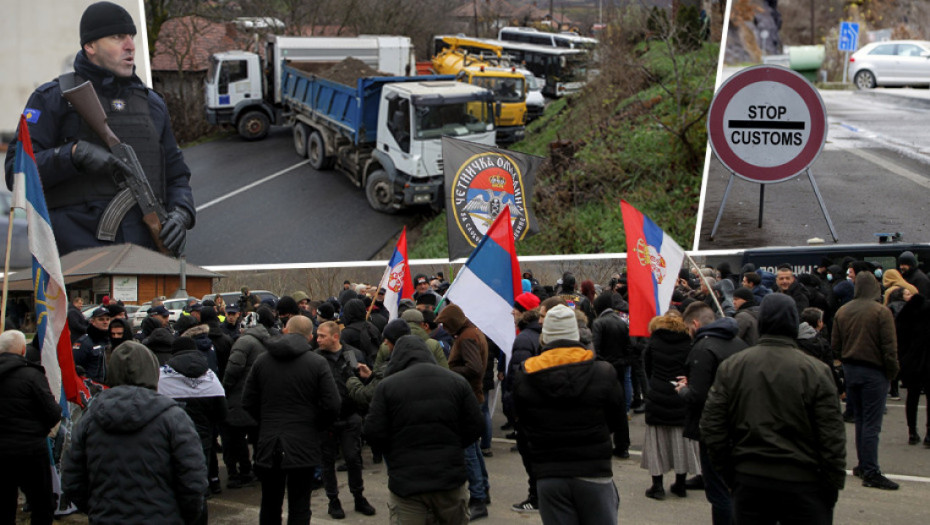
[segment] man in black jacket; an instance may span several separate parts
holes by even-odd
[[[25,359],[26,345],[24,334],[16,330],[8,330],[0,334],[0,397],[3,401],[0,405],[0,460],[5,472],[0,478],[0,522],[14,523],[17,503],[15,495],[20,487],[32,507],[32,524],[51,524],[53,517],[52,484],[47,439],[49,432],[58,422],[61,416],[61,410],[51,392],[42,367]]]
[[[332,373],[324,358],[314,353],[308,343],[312,335],[312,323],[307,317],[297,316],[290,320],[283,335],[271,337],[263,342],[267,350],[256,359],[248,376],[242,396],[242,407],[258,422],[259,434],[255,450],[255,468],[261,471],[262,495],[260,523],[280,523],[285,487],[288,494],[289,524],[310,523],[310,496],[314,470],[321,465],[320,449],[322,441],[322,434],[337,415],[340,407],[340,399]]]
[[[838,492],[845,484],[846,439],[838,395],[830,370],[823,362],[800,351],[796,344],[799,320],[794,301],[781,294],[770,294],[760,305],[759,327],[761,336],[757,345],[731,357],[721,364],[707,399],[700,425],[701,434],[714,467],[724,476],[732,491],[734,518],[738,523],[761,523],[765,522],[831,524]]]
[[[100,383],[104,383],[106,379],[107,348],[109,344],[109,331],[110,315],[106,307],[98,307],[93,312],[87,329],[87,333],[78,339],[73,346],[73,357],[75,365],[83,368],[87,377]]]
[[[901,274],[907,282],[917,287],[919,293],[925,297],[930,298],[930,279],[923,271],[919,269],[917,260],[914,254],[909,251],[904,251],[898,258],[898,267]]]
[[[633,393],[631,367],[635,365],[637,360],[630,341],[628,324],[613,307],[615,292],[608,290],[601,293],[594,301],[594,306],[597,316],[592,323],[592,330],[594,350],[598,359],[608,362],[615,368],[619,380],[623,383],[624,391],[624,400],[626,412],[630,410]],[[630,442],[628,427],[625,432],[618,432],[614,434],[614,455],[621,458],[628,458]]]
[[[699,423],[707,396],[721,362],[747,347],[746,343],[737,337],[739,328],[737,322],[731,318],[716,319],[712,308],[704,302],[695,302],[688,306],[682,316],[692,336],[693,342],[686,364],[686,376],[680,379],[677,390],[688,406],[683,434],[687,438],[699,441],[700,456],[705,496],[712,507],[712,519],[714,525],[726,525],[732,522],[732,504],[729,491],[723,479],[711,464],[699,428]]]
[[[625,421],[622,390],[614,367],[605,362],[596,360],[593,352],[584,348],[578,340],[578,325],[574,312],[565,305],[557,305],[548,311],[544,320],[541,339],[544,346],[540,355],[526,360],[516,376],[514,396],[518,433],[525,433],[528,445],[526,455],[536,475],[540,515],[544,524],[577,523],[617,523],[619,497],[612,479],[611,450],[611,433],[617,431]]]
[[[439,523],[466,523],[468,519],[467,508],[468,492],[466,487],[467,475],[462,450],[476,441],[484,425],[484,417],[467,381],[460,375],[438,366],[424,341],[414,334],[398,338],[386,371],[386,376],[377,387],[364,427],[366,439],[383,449],[389,465],[390,514],[392,523],[425,522],[433,515]]]

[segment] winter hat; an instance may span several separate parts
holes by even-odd
[[[214,324],[219,324],[219,315],[215,307],[206,306],[201,309],[201,320],[203,324],[213,325]]]
[[[897,258],[898,265],[905,264],[912,268],[917,268],[917,260],[914,254],[910,251],[905,251]]]
[[[284,296],[279,299],[277,306],[277,311],[279,315],[295,315],[299,314],[299,308],[296,301],[293,297],[289,296]]]
[[[109,313],[110,317],[115,317],[121,314],[126,312],[125,307],[117,303],[111,303],[106,307]]]
[[[523,278],[525,279],[521,279],[521,288],[523,292],[530,292],[532,289],[532,285],[531,280]]]
[[[296,291],[298,292],[293,293],[291,297],[298,303],[299,303],[304,300],[309,300],[310,298],[305,292],[301,291]]]
[[[789,295],[778,293],[773,293],[765,296],[760,305],[758,327],[760,335],[774,335],[787,336],[793,338],[797,337],[800,320],[795,301]]]
[[[189,329],[199,324],[197,320],[193,317],[188,315],[181,315],[174,325],[174,329],[177,334],[181,334],[185,332]]]
[[[424,322],[424,316],[422,312],[416,309],[408,309],[402,313],[401,318],[405,321],[420,324]]]
[[[754,303],[754,295],[750,289],[743,287],[738,287],[733,293],[733,298],[739,298],[744,300],[750,303]]]
[[[335,309],[331,302],[324,302],[317,309],[319,317],[326,320],[335,320]]]
[[[258,318],[258,323],[268,328],[274,327],[275,319],[274,311],[264,304],[257,309]]]
[[[153,390],[157,390],[159,374],[159,364],[154,354],[142,344],[134,341],[126,341],[115,348],[107,364],[107,386],[114,387],[123,385],[140,386]]]
[[[578,323],[574,311],[564,305],[557,305],[546,313],[542,329],[541,340],[543,344],[562,339],[578,341],[579,337]]]
[[[131,15],[122,7],[112,2],[102,1],[90,5],[84,12],[80,21],[80,42],[82,49],[85,44],[110,35],[123,34],[137,35],[137,30]]]
[[[432,293],[427,292],[419,295],[416,299],[416,304],[420,305],[420,304],[432,306],[436,306],[436,295]]]
[[[198,350],[196,343],[193,338],[185,336],[176,338],[171,345],[171,350],[172,354],[176,354],[185,351],[194,350]]]
[[[538,307],[540,303],[540,299],[535,295],[528,292],[524,292],[517,296],[514,303],[514,308],[521,312],[524,312]]]
[[[595,298],[593,304],[595,315],[599,315],[605,311],[613,308],[613,300],[614,292],[608,290],[603,292]]]
[[[394,319],[386,325],[383,331],[383,338],[394,344],[402,336],[411,334],[410,328],[406,321],[402,319]]]

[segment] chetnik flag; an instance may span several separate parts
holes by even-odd
[[[67,323],[68,303],[58,252],[33,151],[25,116],[21,116],[15,153],[14,170],[13,207],[25,209],[27,218],[28,243],[32,257],[33,290],[35,295],[35,310],[37,325],[35,339],[40,350],[41,360],[52,392],[59,401],[63,389],[67,400],[84,406],[90,395],[88,389],[77,375],[73,359],[69,328]]]
[[[442,144],[445,202],[446,207],[449,260],[465,257],[476,247],[501,211],[506,208],[510,213],[514,239],[520,240],[539,231],[530,206],[534,191],[535,171],[544,159],[539,157],[443,136]]]
[[[406,227],[404,227],[391,258],[388,263],[379,285],[379,289],[385,289],[383,304],[389,313],[389,321],[398,317],[399,304],[402,299],[412,298],[414,291],[407,253]]]
[[[678,275],[685,253],[679,245],[651,220],[628,203],[622,200],[621,207],[627,246],[627,279],[629,306],[630,336],[649,336],[648,325],[652,318],[664,314],[668,309],[678,279]]]
[[[471,254],[447,291],[444,297],[460,307],[465,315],[489,338],[495,342],[507,356],[505,361],[509,362],[516,333],[512,312],[515,297],[521,293],[520,272],[510,220],[509,211],[505,208],[497,217]]]

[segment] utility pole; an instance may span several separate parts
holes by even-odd
[[[481,35],[479,34],[478,11],[477,0],[473,0],[474,16],[474,23],[475,35],[478,39]]]

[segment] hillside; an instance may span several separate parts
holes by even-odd
[[[643,40],[627,35],[635,44],[619,40],[602,49],[602,72],[582,93],[550,103],[543,117],[528,126],[526,140],[511,146],[513,150],[548,157],[538,172],[533,203],[541,233],[516,243],[519,255],[607,253],[626,251],[619,204],[622,197],[649,216],[687,250],[693,242],[706,146],[706,113],[712,97],[720,44],[697,41],[697,49],[684,51],[671,40]],[[411,258],[447,257],[445,214],[440,214],[412,232]]]

